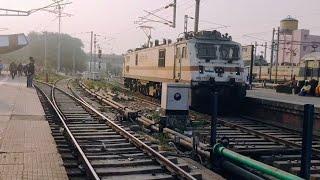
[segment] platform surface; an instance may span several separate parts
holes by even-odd
[[[247,90],[247,97],[263,99],[276,101],[288,103],[301,105],[308,104],[314,104],[316,108],[317,107],[320,108],[320,97],[313,97],[301,96],[290,94],[281,93],[277,93],[275,90],[271,89],[257,88],[255,88],[251,90]]]
[[[45,119],[43,110],[35,89],[26,87],[26,77],[17,77],[13,80],[7,76],[2,75],[0,78],[0,179],[68,179],[62,160],[58,152],[48,123]]]

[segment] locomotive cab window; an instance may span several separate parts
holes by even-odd
[[[225,45],[221,45],[219,49],[220,55],[220,59],[225,60],[238,60],[240,59],[239,52],[239,47],[237,45],[233,45],[223,44]]]
[[[164,48],[163,50],[159,50],[159,56],[158,63],[158,67],[165,67],[165,60],[166,52]]]
[[[216,53],[217,47],[213,44],[198,43],[196,44],[197,52],[197,57],[200,59],[217,59]],[[183,51],[186,51],[186,47],[184,47],[185,50]],[[186,55],[186,52],[185,53]]]

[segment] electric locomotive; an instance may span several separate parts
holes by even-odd
[[[232,41],[232,37],[227,34],[222,34],[215,30],[213,31],[203,31],[196,33],[185,33],[183,37],[179,38],[174,43],[170,40],[164,39],[161,44],[156,40],[141,48],[137,48],[133,50],[129,50],[125,57],[123,69],[124,86],[133,91],[138,91],[145,95],[152,96],[156,98],[161,98],[161,86],[162,82],[168,82],[185,83],[190,85],[190,89],[189,94],[191,98],[190,107],[200,112],[210,112],[212,108],[210,98],[213,92],[218,92],[219,96],[219,112],[226,112],[235,111],[239,102],[245,97],[246,91],[245,83],[246,77],[244,71],[244,64],[241,55],[241,46],[239,43]]]

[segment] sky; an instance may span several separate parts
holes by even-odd
[[[304,29],[310,29],[310,34],[320,35],[320,0],[308,0],[306,1],[298,0],[206,0],[201,0],[199,29],[216,29],[224,33],[229,33],[235,41],[239,42],[244,45],[252,44],[256,41],[261,44],[265,41],[271,42],[272,28],[279,26],[281,19],[285,18],[289,15],[299,20],[299,28]],[[99,35],[97,39],[104,53],[113,53],[120,54],[125,53],[128,49],[137,47],[146,42],[146,37],[142,30],[134,22],[147,13],[143,10],[151,11],[165,6],[173,2],[173,0],[63,0],[71,3],[63,7],[63,13],[73,14],[71,17],[62,17],[61,31],[83,40],[85,52],[90,50],[90,30]],[[10,17],[0,16],[0,34],[22,33],[26,34],[31,31],[45,31],[58,32],[58,20],[56,15],[52,13],[44,11],[38,11],[26,17]],[[184,15],[194,16],[195,0],[177,0],[177,27],[173,28],[159,23],[149,23],[145,24],[154,28],[152,31],[152,39],[161,39],[166,38],[175,40],[183,30]],[[52,3],[52,0],[0,0],[1,8],[20,10],[27,10],[39,8]],[[172,20],[172,9],[168,8],[160,11],[156,14],[168,20]],[[193,20],[189,20],[189,24],[188,29],[193,30]]]

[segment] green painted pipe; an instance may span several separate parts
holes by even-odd
[[[215,155],[219,155],[226,158],[231,161],[235,163],[239,163],[268,175],[269,175],[282,180],[302,180],[302,178],[276,168],[260,162],[247,157],[230,150],[226,148],[222,145],[218,143],[218,144],[215,145],[213,150]]]

